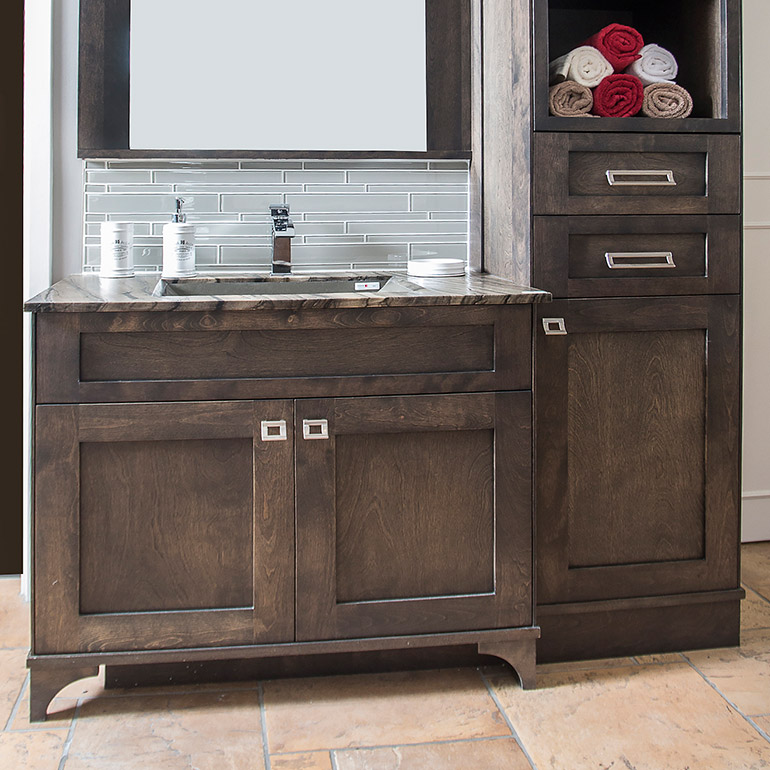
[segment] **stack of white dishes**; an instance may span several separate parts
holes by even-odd
[[[419,258],[408,260],[407,271],[408,275],[426,277],[437,277],[460,276],[465,274],[466,270],[466,264],[465,260],[454,258]]]

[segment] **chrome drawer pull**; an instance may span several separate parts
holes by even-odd
[[[287,440],[287,428],[285,420],[279,420],[275,421],[261,421],[261,437],[262,441],[282,441]]]
[[[566,335],[567,332],[564,318],[543,318],[542,322],[545,333],[547,336],[560,335]]]
[[[606,170],[606,176],[610,186],[676,186],[677,183],[674,178],[674,174],[672,170]],[[636,180],[620,180],[615,177],[630,177],[639,178]],[[665,177],[665,179],[649,179],[644,182],[644,177]]]
[[[328,421],[325,419],[305,419],[303,422],[303,438],[306,440],[327,439],[329,438],[328,427]]]
[[[627,252],[625,253],[605,253],[606,262],[610,269],[647,269],[676,268],[672,252]],[[637,261],[626,262],[620,260],[637,260]],[[656,261],[646,261],[640,262],[639,260],[658,260]]]

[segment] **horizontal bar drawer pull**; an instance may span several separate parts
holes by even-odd
[[[605,257],[607,264],[610,269],[647,269],[676,268],[672,252],[624,252],[612,253],[606,252]]]
[[[566,335],[567,332],[564,318],[543,318],[542,322],[545,333],[547,336],[560,335]]]
[[[261,421],[261,437],[262,441],[282,441],[287,440],[287,428],[285,420],[278,420],[274,421]]]
[[[606,170],[606,176],[610,186],[676,186],[677,183],[674,178],[674,174],[672,170],[635,170]],[[618,177],[631,177],[631,179],[618,179]]]
[[[303,419],[303,439],[308,440],[327,439],[329,438],[328,427],[328,421],[325,419]]]

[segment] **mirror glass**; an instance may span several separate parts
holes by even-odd
[[[130,47],[130,148],[142,150],[213,150],[426,151],[426,0],[294,0],[290,3],[259,0],[132,0]]]

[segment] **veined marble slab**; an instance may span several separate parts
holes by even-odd
[[[190,311],[323,308],[434,306],[484,304],[492,305],[549,302],[552,294],[534,288],[517,285],[509,281],[486,274],[474,274],[457,277],[429,278],[408,276],[403,272],[374,270],[368,275],[356,272],[334,273],[334,279],[350,279],[371,280],[372,274],[393,278],[377,292],[358,291],[329,293],[264,295],[256,294],[232,295],[217,295],[217,283],[236,281],[264,281],[268,276],[252,274],[200,275],[193,281],[210,283],[210,293],[193,296],[158,296],[156,289],[161,276],[157,273],[140,274],[135,277],[118,279],[102,278],[96,273],[77,274],[60,281],[26,302],[23,309],[34,312],[108,312],[131,311]],[[296,274],[292,277],[306,279],[310,275]],[[286,280],[283,276],[269,280]]]

